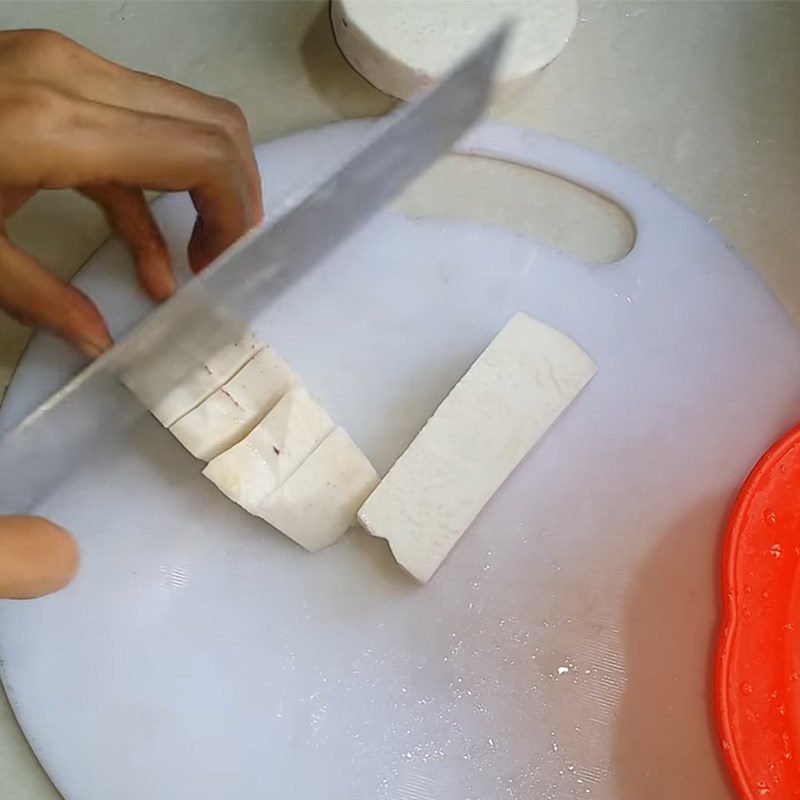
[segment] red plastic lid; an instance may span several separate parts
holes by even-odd
[[[717,725],[726,762],[741,798],[749,800],[781,800],[800,797],[800,571],[800,425],[774,444],[756,465],[740,491],[728,523],[722,555],[723,618],[717,655],[715,682]]]

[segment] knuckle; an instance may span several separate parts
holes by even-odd
[[[2,135],[0,142],[5,152],[15,154],[10,158],[0,163],[0,179],[11,185],[44,188],[61,188],[69,183],[68,173],[71,169],[71,162],[63,157],[63,148],[58,144],[65,132],[75,125],[79,115],[74,102],[70,97],[43,84],[21,82],[9,88],[0,86],[0,128]]]
[[[216,103],[217,107],[216,111],[221,125],[230,135],[235,137],[247,132],[248,128],[246,118],[240,107],[234,102],[224,98],[217,98]]]
[[[30,65],[36,68],[52,68],[58,66],[64,58],[80,50],[79,46],[72,40],[58,32],[50,30],[31,30],[21,32],[17,43],[19,55]]]
[[[227,129],[216,125],[206,125],[201,128],[200,136],[205,159],[211,168],[226,168],[235,157],[236,151],[235,144]]]
[[[32,52],[36,52],[42,54],[63,52],[67,48],[75,45],[74,41],[59,32],[53,30],[43,29],[26,31],[25,35],[26,45]]]
[[[73,75],[88,71],[96,71],[97,65],[103,61],[73,40],[57,31],[49,30],[23,30],[3,33],[0,43],[0,69],[10,83],[16,80],[53,80],[74,82]]]

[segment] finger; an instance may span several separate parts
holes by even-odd
[[[198,213],[192,231],[188,245],[187,252],[190,267],[195,274],[203,270],[218,254],[224,250],[226,245],[219,239],[214,230],[205,223],[205,216],[201,210],[202,206],[198,198],[192,193],[192,200]]]
[[[49,84],[71,95],[78,94],[90,100],[132,110],[185,119],[219,127],[226,132],[234,144],[245,175],[253,213],[252,225],[262,217],[261,183],[253,153],[246,119],[237,105],[221,98],[211,96],[163,78],[132,70],[107,60],[56,31],[29,31],[4,32],[3,43],[10,56],[6,63],[0,57],[0,74],[11,69],[14,77]]]
[[[101,206],[112,228],[128,246],[134,258],[140,284],[151,298],[162,302],[174,293],[175,282],[171,269],[169,255],[166,244],[141,190],[115,185],[85,188],[80,191]]]
[[[89,96],[102,102],[123,106],[140,111],[181,118],[218,126],[225,130],[233,142],[246,177],[252,213],[251,225],[263,219],[262,190],[261,179],[254,155],[247,121],[240,108],[234,103],[225,99],[211,96],[157,76],[130,70],[116,64],[111,64],[116,80],[105,80],[93,88]]]
[[[32,257],[15,247],[5,238],[0,235],[0,306],[23,323],[52,330],[72,343],[89,357],[96,357],[111,346],[112,340],[102,317],[93,302],[77,289],[64,283],[39,265]]]
[[[129,110],[60,95],[55,100],[58,110],[49,112],[49,133],[18,143],[28,158],[15,162],[15,184],[53,188],[88,187],[113,184],[169,191],[189,191],[203,221],[206,242],[213,257],[229,246],[252,226],[254,217],[245,173],[237,157],[235,145],[221,128],[203,123]]]
[[[0,598],[27,599],[46,595],[64,587],[72,580],[79,566],[79,552],[76,542],[67,531],[40,517],[20,516],[0,516]]]

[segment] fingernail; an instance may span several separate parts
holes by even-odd
[[[79,349],[87,356],[92,359],[97,358],[111,346],[112,342],[105,343],[101,343],[87,339],[81,339],[76,342]]]
[[[176,283],[174,277],[171,272],[163,275],[162,278],[162,299],[167,299],[175,293],[176,287]]]
[[[81,341],[77,343],[79,348],[86,356],[93,359],[96,358],[102,354],[103,350],[93,343],[86,341]]]

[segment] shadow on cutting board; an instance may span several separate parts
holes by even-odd
[[[733,795],[726,778],[714,728],[712,688],[712,668],[720,606],[718,565],[723,523],[729,507],[729,497],[711,500],[690,510],[663,535],[636,578],[629,600],[624,636],[627,679],[614,746],[614,770],[619,783],[621,800],[672,800],[677,797],[686,800],[730,800]]]

